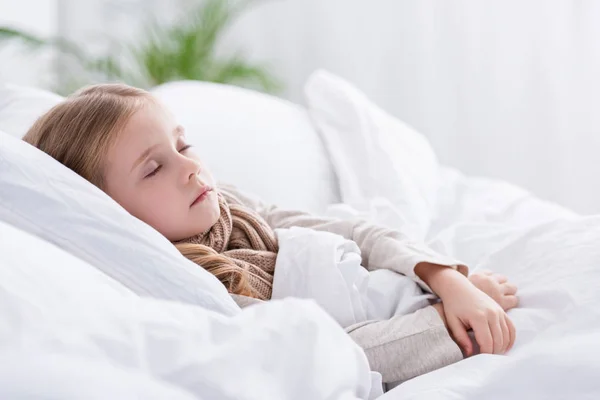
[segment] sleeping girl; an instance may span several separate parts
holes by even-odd
[[[255,197],[232,186],[218,184],[186,140],[185,130],[159,101],[146,91],[120,84],[104,84],[83,88],[39,118],[23,139],[45,152],[101,189],[130,213],[151,226],[173,243],[185,257],[215,275],[242,307],[271,299],[279,244],[274,229],[300,227],[337,234],[356,243],[361,253],[363,267],[370,271],[383,269],[412,278],[427,293],[435,294],[435,299],[416,311],[380,320],[369,320],[343,327],[365,351],[372,369],[381,373],[385,382],[403,381],[455,362],[476,353],[505,354],[515,342],[515,328],[505,311],[517,306],[516,287],[501,276],[487,272],[469,275],[467,266],[434,252],[423,244],[410,240],[400,232],[359,220],[327,218],[265,204]]]

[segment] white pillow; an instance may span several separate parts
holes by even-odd
[[[55,105],[61,102],[64,98],[56,94],[40,89],[15,85],[6,84],[0,86],[0,130],[19,138],[23,137],[27,131],[37,119]]]
[[[270,96],[238,87],[200,82],[189,81],[168,83],[152,90],[175,114],[179,121],[186,129],[188,137],[201,157],[207,164],[218,180],[236,185],[242,189],[259,195],[264,201],[288,208],[295,208],[318,212],[324,210],[328,205],[339,201],[338,185],[330,162],[322,142],[310,121],[305,109],[292,103]]]
[[[379,206],[381,199],[389,201],[399,213],[403,227],[397,226],[416,239],[424,239],[434,214],[436,200],[435,195],[438,185],[438,163],[435,153],[425,137],[401,121],[382,110],[351,84],[332,74],[321,70],[312,74],[306,83],[305,90],[310,115],[325,144],[339,180],[342,201],[359,209]]]
[[[240,310],[228,294],[224,286],[210,273],[183,257],[169,241],[151,227],[131,215],[102,191],[46,154],[19,139],[10,136],[0,131],[0,219],[16,227],[39,236],[77,256],[104,272],[139,295],[175,300],[195,304],[229,315],[236,314]]]
[[[186,128],[188,136],[219,181],[230,183],[259,196],[265,201],[285,207],[317,212],[322,211],[330,204],[340,200],[336,177],[320,137],[313,127],[305,109],[293,103],[257,92],[232,86],[194,81],[169,82],[150,91],[163,101]],[[39,116],[61,101],[63,97],[44,90],[14,85],[0,86],[0,129],[16,137],[22,137]]]

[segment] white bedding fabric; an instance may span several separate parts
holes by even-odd
[[[33,124],[38,117],[63,100],[63,97],[48,91],[41,89],[8,84],[0,84],[0,130],[19,138],[21,138]]]
[[[0,399],[169,399],[176,400],[207,399],[255,400],[314,399],[368,399],[372,381],[366,357],[337,324],[311,301],[293,299],[271,302],[247,308],[234,317],[228,317],[201,307],[170,301],[139,297],[94,267],[47,242],[0,221],[0,360]]]
[[[324,70],[318,70],[310,76],[305,86],[309,114],[322,138],[339,181],[342,202],[359,210],[378,208],[378,217],[387,220],[415,240],[422,240],[428,231],[431,221],[435,215],[436,191],[439,184],[439,164],[434,151],[426,137],[397,118],[387,113],[370,100],[366,95],[350,83]],[[392,202],[394,211],[382,215],[383,211],[393,209],[379,204],[383,201]],[[373,204],[370,198],[376,198],[379,203]]]
[[[468,178],[452,169],[444,168],[441,173],[445,183],[439,191],[441,218],[434,222],[428,241],[434,249],[465,261],[473,271],[484,268],[505,274],[519,286],[520,307],[508,312],[517,327],[517,339],[514,347],[506,356],[480,355],[412,380],[389,392],[381,399],[501,399],[512,398],[535,399],[597,399],[600,395],[600,382],[597,378],[600,372],[600,328],[600,216],[581,217],[559,206],[538,199],[526,191],[509,184],[489,179]]]

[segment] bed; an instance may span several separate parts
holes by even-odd
[[[504,273],[520,287],[521,305],[509,313],[519,333],[514,348],[505,356],[479,355],[411,380],[382,395],[363,353],[320,308],[308,300],[286,299],[241,311],[212,277],[183,258],[153,229],[132,217],[95,188],[18,140],[39,115],[62,99],[39,89],[5,86],[0,89],[0,353],[4,362],[0,369],[0,398],[334,399],[494,399],[515,398],[538,399],[596,398],[600,396],[600,310],[600,216],[581,216],[504,181],[468,176],[439,162],[423,135],[379,109],[351,84],[320,70],[306,84],[306,107],[239,88],[199,82],[174,82],[153,89],[153,93],[172,109],[217,177],[279,205],[330,214],[351,212],[406,231],[438,251],[464,261],[473,270],[484,268]]]

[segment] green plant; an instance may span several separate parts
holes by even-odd
[[[142,39],[134,43],[120,44],[114,40],[106,39],[109,49],[105,54],[93,55],[77,43],[57,37],[47,39],[25,32],[7,27],[0,27],[0,43],[17,41],[25,45],[24,48],[34,51],[49,49],[56,51],[61,59],[61,84],[53,89],[62,94],[66,94],[85,84],[110,81],[119,81],[143,88],[150,88],[159,84],[174,80],[198,80],[238,85],[273,93],[279,91],[282,85],[269,68],[248,61],[240,51],[225,57],[219,57],[216,53],[219,41],[230,24],[244,11],[251,1],[205,0],[200,6],[167,25],[158,23],[155,19],[150,20],[140,35]]]

